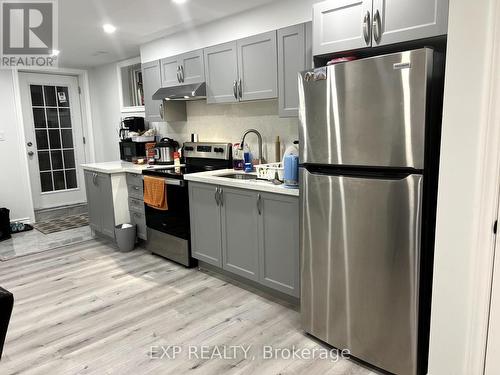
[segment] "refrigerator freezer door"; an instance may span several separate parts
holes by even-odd
[[[301,168],[301,294],[301,310],[303,326],[306,331],[339,349],[348,348],[353,356],[393,373],[401,375],[415,375],[417,363],[418,300],[422,182],[422,175],[411,175],[402,179],[381,179],[318,175]]]
[[[300,107],[299,115],[300,121],[301,163],[318,164],[332,164],[358,166],[405,167],[424,169],[424,141],[426,117],[426,99],[428,79],[431,73],[432,50],[428,49],[417,50],[348,62],[330,66],[326,70],[326,79],[316,79],[309,71],[299,75]]]

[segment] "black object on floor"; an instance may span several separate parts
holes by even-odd
[[[6,208],[0,208],[0,241],[6,240],[11,238],[10,217],[10,210]]]
[[[34,229],[34,227],[32,225],[28,224],[22,224],[24,225],[23,229],[19,230],[12,230],[12,227],[11,230],[11,234],[15,234],[30,231]]]
[[[5,340],[13,308],[14,300],[13,294],[0,287],[0,358],[1,360]]]

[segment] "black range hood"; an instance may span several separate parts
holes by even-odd
[[[184,101],[206,99],[206,82],[200,83],[183,85],[163,88],[161,88],[153,95],[152,100],[171,100]]]

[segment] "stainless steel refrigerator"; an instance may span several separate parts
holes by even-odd
[[[440,101],[439,96],[431,97],[434,50],[424,48],[416,50],[357,60],[301,73],[299,77],[300,112],[301,264],[301,312],[304,330],[338,349],[349,349],[353,356],[374,366],[396,374],[415,375],[422,366],[420,356],[425,357],[428,321],[430,298],[430,265],[423,276],[422,258],[431,259],[431,246],[422,246],[426,240],[422,226],[433,225],[433,206],[436,188],[424,182],[426,178],[438,180],[425,169],[436,164],[436,136],[432,145],[429,136],[437,130],[430,130],[432,105],[429,100]]]

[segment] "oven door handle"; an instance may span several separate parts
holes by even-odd
[[[183,180],[169,179],[165,179],[165,184],[168,185],[184,187],[185,183]]]

